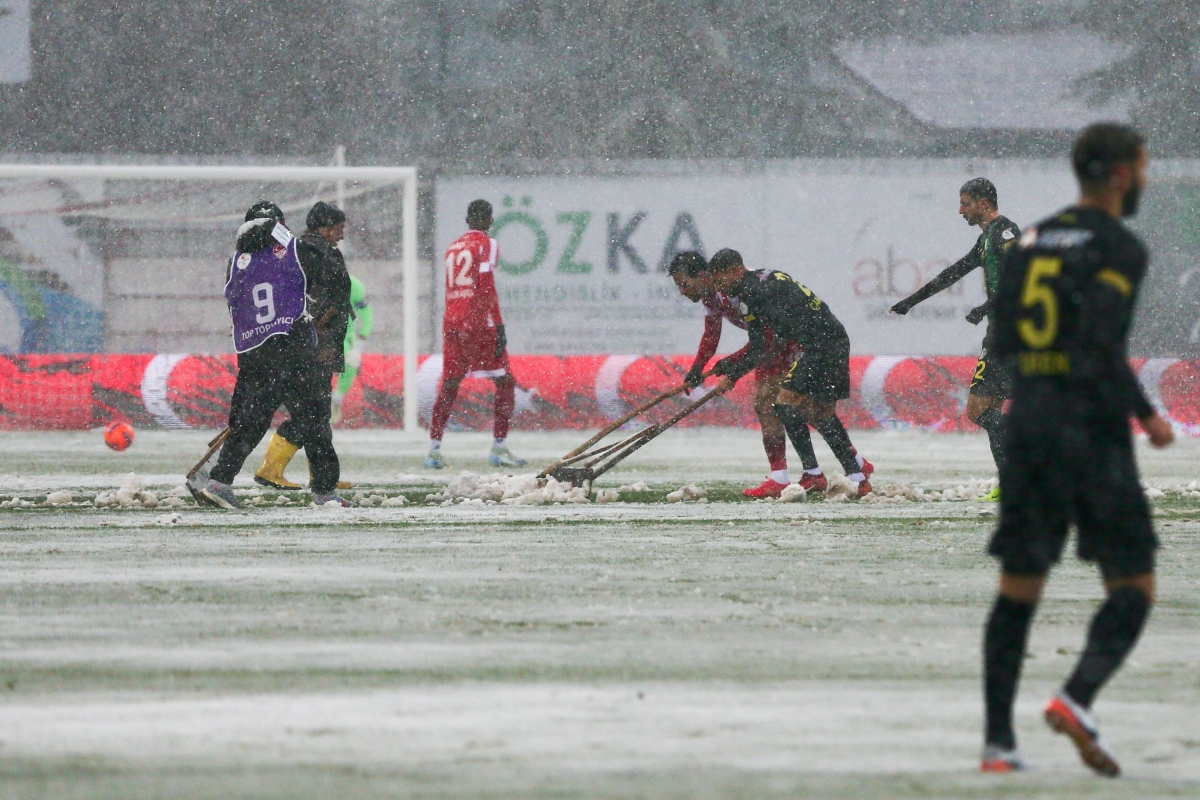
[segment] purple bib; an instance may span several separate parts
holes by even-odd
[[[229,280],[224,290],[232,320],[235,352],[244,353],[258,347],[270,337],[288,333],[294,323],[304,315],[306,308],[306,278],[296,254],[296,238],[284,227],[276,223],[272,235],[277,243],[253,253],[236,252],[234,256]]]

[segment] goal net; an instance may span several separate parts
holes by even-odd
[[[0,354],[225,354],[233,352],[223,295],[225,268],[246,209],[259,199],[271,200],[283,209],[290,230],[302,233],[308,211],[319,199],[340,206],[347,214],[346,237],[342,244],[350,273],[362,282],[374,315],[369,350],[404,355],[402,407],[395,416],[411,431],[417,427],[416,379],[420,310],[417,258],[417,172],[415,167],[266,167],[54,165],[0,165]]]

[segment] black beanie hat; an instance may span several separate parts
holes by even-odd
[[[307,229],[314,231],[321,228],[332,227],[347,220],[344,212],[336,207],[323,201],[318,201],[309,211],[306,220]]]
[[[257,200],[247,211],[244,220],[248,222],[257,219],[272,219],[281,224],[286,224],[284,214],[278,205],[268,200]]]

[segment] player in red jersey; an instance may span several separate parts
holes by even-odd
[[[800,347],[768,334],[768,351],[755,370],[756,387],[754,404],[761,428],[763,444],[770,466],[770,473],[762,485],[744,490],[743,495],[754,498],[778,497],[790,483],[786,449],[786,432],[773,407],[784,377],[801,352]],[[719,292],[710,291],[694,278],[705,268],[706,260],[699,252],[689,251],[678,253],[667,269],[682,296],[694,302],[700,302],[705,308],[705,328],[695,359],[684,381],[691,389],[700,385],[704,368],[716,353],[725,320],[744,331],[747,327],[738,299]],[[800,483],[808,490],[822,490],[826,484],[823,473],[814,463],[812,469],[806,469]]]
[[[499,256],[498,242],[487,234],[493,223],[493,208],[486,200],[479,199],[469,203],[466,220],[469,230],[446,250],[446,301],[443,322],[443,368],[442,381],[432,414],[430,450],[425,463],[426,468],[439,469],[447,466],[440,452],[441,441],[462,379],[468,375],[491,378],[495,383],[494,418],[494,442],[488,459],[492,466],[512,467],[523,466],[526,462],[509,452],[506,441],[515,399],[515,382],[512,376],[506,346],[506,337],[495,284],[494,272]]]

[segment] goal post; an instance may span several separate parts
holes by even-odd
[[[180,257],[203,251],[208,261],[217,250],[227,255],[245,209],[258,198],[271,199],[284,209],[291,229],[301,231],[306,210],[318,199],[348,204],[348,261],[353,271],[360,249],[367,257],[362,263],[393,266],[399,260],[403,366],[403,429],[413,435],[418,431],[417,361],[419,329],[417,219],[417,167],[344,166],[340,158],[334,166],[89,165],[18,163],[0,164],[0,262],[27,259],[32,271],[58,257],[68,263],[66,281],[56,273],[52,279],[83,284],[94,282],[93,299],[104,306],[103,285],[108,278],[109,247],[136,253],[146,264],[143,280],[170,265],[195,265]],[[80,240],[73,254],[58,253],[66,248],[61,238]],[[172,273],[170,279],[186,282],[190,276]],[[78,255],[90,245],[91,261]],[[164,244],[155,252],[155,238]],[[174,295],[195,300],[182,291]]]

